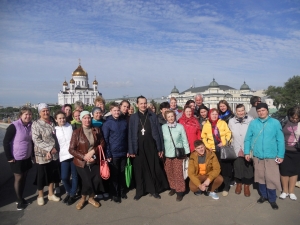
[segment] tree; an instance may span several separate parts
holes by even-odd
[[[287,82],[286,81],[283,87],[281,87],[269,86],[265,93],[267,95],[274,100],[274,106],[278,109],[280,114],[286,114],[287,110],[292,107],[296,105],[300,105],[300,76],[295,76],[291,77],[293,78],[289,78]]]

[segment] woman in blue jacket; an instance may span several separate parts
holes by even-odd
[[[283,162],[285,150],[284,138],[281,126],[278,120],[277,120],[268,116],[268,107],[266,103],[259,103],[256,107],[257,112],[259,117],[251,122],[247,131],[244,143],[244,152],[246,161],[250,161],[250,151],[253,151],[253,163],[255,170],[254,179],[255,177],[255,182],[259,182],[259,189],[261,196],[257,202],[262,203],[268,201],[273,209],[278,209],[278,205],[276,203],[276,189],[281,191],[281,187],[279,169],[279,164]]]
[[[165,169],[171,190],[169,193],[169,196],[173,196],[177,192],[177,201],[181,201],[183,197],[185,190],[185,183],[183,175],[183,159],[177,159],[175,155],[175,146],[179,148],[185,148],[185,155],[190,153],[189,145],[185,130],[182,124],[176,123],[176,113],[171,110],[167,110],[164,116],[167,120],[167,124],[162,125],[163,139],[164,139],[165,155],[166,159],[165,164]]]

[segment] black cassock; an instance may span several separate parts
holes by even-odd
[[[138,151],[133,163],[134,167],[135,180],[136,184],[136,196],[142,196],[147,193],[152,193],[150,194],[158,193],[164,190],[168,189],[168,183],[162,163],[158,155],[155,140],[153,139],[149,117],[147,115],[146,111],[144,115],[139,111],[138,114],[140,119],[138,127]],[[144,128],[145,131],[143,136],[141,130]],[[144,126],[143,128],[142,123]]]

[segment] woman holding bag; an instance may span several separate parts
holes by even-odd
[[[213,150],[217,156],[221,166],[221,175],[223,176],[224,180],[224,187],[222,195],[224,196],[224,197],[228,195],[230,186],[230,182],[232,175],[232,170],[233,168],[232,161],[221,161],[220,158],[220,147],[225,146],[227,141],[231,140],[231,132],[228,127],[227,123],[219,118],[218,109],[214,108],[209,111],[208,117],[208,121],[204,124],[203,129],[201,135],[203,141],[207,149]]]
[[[250,190],[249,187],[253,181],[253,175],[254,177],[253,168],[253,163],[245,160],[244,155],[244,141],[247,130],[249,125],[253,118],[247,115],[243,104],[238,104],[236,107],[236,113],[235,117],[231,118],[228,125],[232,133],[233,138],[232,139],[232,145],[238,158],[234,162],[234,175],[236,183],[237,183],[235,191],[236,194],[241,194],[243,183],[244,185],[244,195],[249,198],[250,194]]]
[[[177,194],[176,201],[181,201],[183,197],[185,190],[185,183],[183,175],[183,158],[176,158],[176,148],[184,148],[185,155],[190,153],[189,145],[185,130],[182,124],[176,123],[176,116],[175,112],[171,110],[167,110],[165,113],[165,117],[167,120],[167,124],[162,125],[163,139],[164,139],[165,155],[166,159],[165,164],[165,169],[171,190],[169,193],[169,196],[173,196],[176,192]]]
[[[77,171],[82,180],[82,189],[81,191],[82,197],[75,207],[79,210],[83,209],[87,196],[89,196],[88,201],[90,204],[97,208],[101,206],[101,204],[93,199],[97,191],[104,191],[102,180],[99,174],[99,153],[98,146],[101,145],[104,149],[105,142],[100,129],[96,127],[91,127],[91,117],[89,111],[82,111],[80,114],[80,119],[82,122],[82,127],[78,128],[73,132],[70,144],[69,153],[74,156],[74,162]]]

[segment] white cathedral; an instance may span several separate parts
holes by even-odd
[[[88,74],[82,67],[79,60],[79,64],[77,68],[72,74],[72,78],[69,85],[68,84],[65,79],[63,83],[63,90],[58,93],[58,103],[59,105],[70,104],[74,104],[76,101],[81,100],[85,105],[89,105],[93,104],[96,97],[100,95],[101,96],[103,95],[97,90],[98,83],[95,78],[93,82],[93,88],[89,88],[88,78]]]

